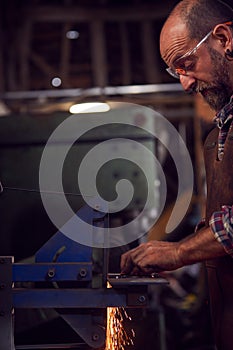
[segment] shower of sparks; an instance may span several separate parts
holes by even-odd
[[[131,331],[127,331],[124,327],[124,321],[127,320],[131,321],[131,319],[127,314],[124,308],[114,307],[110,307],[108,308],[107,309],[107,324],[106,341],[106,345],[105,350],[124,350],[125,346],[134,345],[133,340],[134,336],[135,338],[135,333],[133,329],[129,330]]]
[[[107,307],[107,320],[106,341],[105,350],[124,350],[126,346],[134,345],[133,340],[135,334],[134,329],[126,330],[125,325],[126,322],[130,322],[131,320],[126,311],[123,307]],[[112,286],[108,286],[108,288],[110,287]]]

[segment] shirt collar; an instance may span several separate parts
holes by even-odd
[[[214,121],[217,125],[220,130],[229,120],[233,119],[233,95],[232,95],[228,104],[225,105],[216,115],[214,119]]]

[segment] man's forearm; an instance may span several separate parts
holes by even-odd
[[[227,254],[222,244],[217,241],[211,228],[205,228],[179,242],[155,241],[151,241],[144,243],[122,255],[121,260],[121,272],[127,274],[149,274],[153,272],[169,271],[174,270],[183,266],[188,265],[213,258],[226,255]]]
[[[197,262],[226,255],[227,254],[222,244],[217,241],[211,228],[203,228],[199,231],[192,235],[186,238],[180,242],[178,250],[178,256],[183,265],[191,264]]]

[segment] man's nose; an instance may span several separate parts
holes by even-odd
[[[196,84],[196,79],[191,75],[180,75],[180,81],[184,90],[187,92],[189,92],[193,90]]]

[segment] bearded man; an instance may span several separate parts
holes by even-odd
[[[179,242],[152,241],[144,243],[122,255],[121,262],[121,269],[123,274],[149,274],[153,272],[170,271],[194,263],[205,261],[208,273],[208,281],[212,315],[217,350],[233,350],[233,344],[233,218],[233,94],[233,10],[226,4],[219,0],[183,0],[178,3],[169,16],[163,26],[160,37],[160,49],[161,55],[168,67],[166,71],[179,80],[185,91],[203,95],[204,99],[216,113],[215,119],[216,128],[210,132],[204,144],[207,190],[206,214],[203,226],[199,225],[198,230],[190,236]]]

